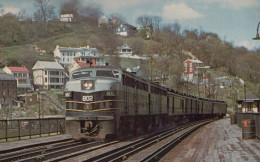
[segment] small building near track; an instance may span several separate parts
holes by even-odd
[[[259,98],[254,95],[250,93],[251,94],[247,94],[245,98],[238,100],[237,99],[238,107],[238,112],[249,113],[249,112],[258,113],[260,112],[260,98]]]

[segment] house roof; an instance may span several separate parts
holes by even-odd
[[[126,44],[123,45],[118,48],[121,49],[133,49],[131,48]]]
[[[122,24],[128,27],[133,29],[134,30],[138,29],[136,27],[129,24]]]
[[[99,51],[95,48],[91,48],[83,47],[77,48],[63,47],[59,47],[57,48],[61,51],[59,52],[97,52]]]
[[[198,63],[202,64],[203,62],[199,60],[189,59],[188,59],[183,62],[185,62],[189,61],[194,63]]]
[[[251,93],[247,94],[246,97],[246,102],[249,102],[260,101],[260,98],[257,97]],[[243,98],[237,101],[243,101],[244,103],[245,99],[245,98]]]
[[[78,64],[80,68],[87,67],[88,67],[88,64],[85,62],[77,62],[77,64]]]
[[[132,29],[133,30],[137,30],[137,28],[136,27],[129,24],[121,24],[116,27],[118,27],[125,26]]]
[[[6,68],[10,69],[12,72],[28,72],[29,74],[29,70],[25,67],[13,67],[11,66]]]
[[[55,62],[40,61],[37,61],[33,68],[32,67],[33,70],[40,69],[47,69],[60,70],[64,70],[64,69],[59,63]],[[37,64],[41,66],[41,68],[35,66],[37,65]]]
[[[3,70],[0,70],[0,80],[11,80],[16,81],[16,79],[13,75],[5,73]]]

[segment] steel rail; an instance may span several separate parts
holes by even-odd
[[[53,144],[41,145],[42,146],[32,147],[28,148],[3,154],[0,155],[0,161],[11,161],[18,160],[34,156],[40,155],[44,152],[50,152],[56,150],[63,149],[61,148],[71,147],[72,145],[76,145],[82,142],[76,142],[72,140],[68,140],[70,141],[61,142],[57,142]]]
[[[189,129],[174,139],[169,143],[165,145],[160,148],[159,148],[150,154],[146,156],[142,159],[139,161],[144,162],[146,162],[157,161],[167,153],[176,145],[187,136],[200,127],[210,122],[205,122],[200,124],[199,124],[195,126],[190,129]]]
[[[97,156],[86,160],[84,161],[121,161],[126,159],[131,155],[150,146],[155,143],[159,142],[159,141],[164,139],[185,129],[194,125],[198,123],[199,122],[193,122],[195,123],[190,123],[164,132],[160,134],[156,135],[152,137],[148,137],[147,139],[141,139],[141,140],[123,147],[118,148],[116,149]]]

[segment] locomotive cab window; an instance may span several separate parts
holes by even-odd
[[[92,71],[79,71],[81,72],[76,72],[72,74],[72,79],[83,78],[84,77],[88,77],[92,76]]]
[[[97,70],[96,72],[96,76],[111,77],[115,78],[119,78],[119,74],[120,75],[119,71],[111,70],[112,71],[104,70]]]

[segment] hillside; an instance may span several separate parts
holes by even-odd
[[[197,85],[194,85],[184,82],[181,78],[183,70],[183,61],[189,57],[182,52],[187,51],[192,53],[207,65],[211,67],[210,73],[212,80],[211,85],[214,78],[226,76],[228,80],[234,81],[241,78],[246,81],[246,91],[254,94],[260,97],[260,79],[258,62],[260,61],[260,50],[256,51],[250,51],[241,47],[234,47],[231,43],[220,40],[216,34],[212,33],[199,32],[196,30],[183,30],[174,26],[166,26],[161,29],[154,32],[152,40],[143,39],[138,33],[133,37],[122,37],[115,35],[111,29],[103,27],[99,28],[95,26],[91,26],[78,24],[70,24],[55,22],[50,23],[57,23],[62,30],[52,33],[53,28],[45,28],[45,33],[51,33],[43,37],[38,37],[36,41],[28,40],[21,43],[16,42],[15,45],[2,42],[0,50],[0,63],[1,68],[7,65],[20,66],[24,65],[30,70],[37,60],[53,60],[53,51],[57,45],[67,47],[73,47],[88,46],[97,48],[101,54],[105,54],[105,58],[110,64],[124,68],[140,66],[142,76],[154,78],[158,76],[162,77],[161,84],[179,91],[198,96],[225,100],[229,106],[231,111],[236,104],[235,100],[244,97],[244,92],[243,85],[238,83],[229,85],[231,86],[220,89],[215,82],[213,90],[211,86],[200,89]],[[118,46],[122,45],[125,43],[129,44],[137,55],[147,54],[149,61],[134,59],[114,57]],[[152,57],[152,54],[157,54],[157,57]]]

